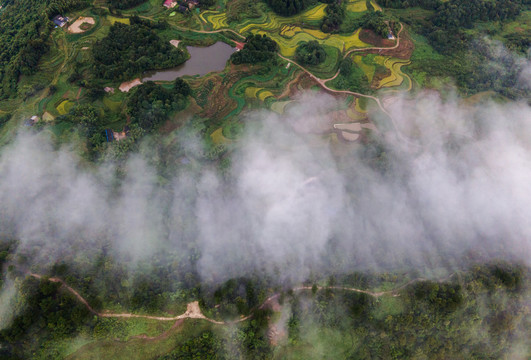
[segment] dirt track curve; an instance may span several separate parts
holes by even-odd
[[[99,317],[116,318],[141,318],[162,321],[177,321],[187,319],[202,319],[218,325],[231,324],[242,322],[253,317],[253,313],[247,316],[231,321],[218,321],[207,317],[201,312],[198,300],[187,304],[187,309],[182,315],[171,317],[143,315],[128,313],[112,313],[107,311],[99,312],[92,308],[88,302],[74,289],[66,284],[63,280],[56,277],[47,278],[39,274],[33,273],[27,275],[39,279],[45,279],[51,282],[60,283],[62,288],[74,295],[90,312]],[[328,289],[354,292],[366,294],[376,298],[386,295],[395,296],[399,296],[398,292],[409,285],[421,281],[428,280],[424,278],[416,278],[397,288],[391,290],[378,292],[373,292],[366,290],[351,287],[335,286],[317,286],[317,290],[324,290]],[[273,300],[281,296],[280,291],[267,298],[262,304],[258,306],[258,309],[263,309]],[[295,292],[313,290],[313,286],[299,286],[291,289]],[[443,282],[455,275],[455,273],[447,277],[437,282]]]

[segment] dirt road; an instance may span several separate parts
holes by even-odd
[[[218,325],[231,324],[242,322],[253,317],[253,311],[250,315],[231,321],[224,322],[212,319],[205,316],[200,309],[198,301],[188,303],[186,313],[172,317],[143,315],[128,313],[114,313],[107,311],[99,312],[93,309],[90,305],[76,290],[69,286],[62,280],[56,277],[46,278],[49,281],[61,284],[61,287],[75,296],[79,302],[85,305],[88,310],[95,315],[100,317],[115,318],[141,318],[162,321],[175,321],[187,319],[202,319]],[[399,291],[412,284],[421,281],[428,280],[424,278],[417,278],[397,288],[388,291],[374,292],[369,291],[352,287],[336,286],[317,286],[317,290],[336,290],[363,293],[376,298],[386,295],[395,296],[399,296]],[[282,293],[279,292],[272,295],[265,300],[257,309],[264,309],[271,301],[280,297]],[[312,286],[301,286],[290,289],[295,292],[313,290]],[[46,279],[42,275],[34,273],[28,273],[29,276],[39,279]],[[456,274],[451,275],[437,282],[442,282],[448,280]]]

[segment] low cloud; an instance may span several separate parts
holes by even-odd
[[[154,253],[170,250],[184,257],[198,253],[197,271],[205,281],[220,281],[252,271],[264,271],[280,280],[301,281],[313,271],[349,271],[369,268],[382,269],[412,268],[427,271],[442,267],[451,268],[464,258],[478,256],[484,259],[499,257],[529,262],[531,251],[531,145],[531,107],[522,103],[500,104],[489,102],[473,107],[452,96],[444,100],[434,93],[423,93],[414,98],[400,98],[387,108],[394,116],[387,128],[398,130],[401,136],[384,137],[379,146],[387,171],[377,168],[360,145],[344,144],[345,151],[338,155],[325,137],[313,134],[313,126],[328,122],[326,110],[339,108],[334,99],[319,100],[319,95],[307,95],[289,107],[285,117],[261,111],[248,117],[245,134],[232,154],[232,166],[228,177],[219,175],[215,167],[205,166],[198,170],[181,170],[170,178],[162,179],[145,155],[133,154],[123,167],[124,177],[119,185],[115,178],[116,170],[112,164],[87,165],[68,147],[55,149],[46,135],[20,134],[0,155],[0,225],[3,232],[20,241],[19,251],[32,254],[33,264],[37,266],[68,258],[90,263],[90,257],[106,245],[125,261],[148,260]],[[300,131],[306,117],[310,118],[309,131]],[[307,112],[317,103],[320,112]]]

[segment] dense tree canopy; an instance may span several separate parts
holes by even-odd
[[[310,5],[317,2],[313,0],[266,0],[267,4],[271,7],[273,11],[280,15],[285,16],[291,16],[296,14],[300,12]]]
[[[295,54],[295,58],[299,63],[307,65],[317,65],[323,62],[326,57],[326,53],[322,45],[321,45],[315,40],[303,43],[297,47]]]
[[[182,50],[178,49],[161,39],[152,28],[152,25],[135,17],[131,17],[131,25],[126,25],[118,23],[112,26],[109,34],[103,39],[95,43],[93,47],[94,71],[97,77],[114,80],[123,80],[130,79],[150,69],[158,69],[174,67],[182,63],[186,60],[186,55]]]
[[[527,0],[450,0],[439,5],[432,15],[423,19],[399,18],[403,22],[410,25],[413,30],[427,37],[431,46],[445,57],[443,66],[440,60],[436,60],[425,57],[416,58],[409,68],[413,71],[421,71],[434,76],[451,77],[455,79],[460,89],[466,93],[474,93],[480,91],[493,90],[511,98],[529,98],[529,89],[521,80],[525,67],[524,63],[509,52],[503,51],[499,44],[495,44],[485,39],[482,35],[482,31],[473,28],[480,22],[495,21],[500,25],[515,18],[522,10],[530,8],[531,3]],[[504,35],[508,49],[526,53],[529,47],[529,35],[522,33],[515,32]],[[490,29],[499,28],[498,25]],[[469,32],[464,29],[473,29]]]
[[[191,92],[190,88],[187,83],[180,79],[176,79],[173,89],[167,89],[152,82],[145,83],[135,88],[128,97],[127,104],[128,113],[131,117],[131,122],[137,124],[146,131],[150,131],[163,122],[171,111],[180,110],[186,107],[187,102],[186,98]]]
[[[30,353],[39,347],[41,342],[51,339],[59,340],[76,333],[82,325],[90,321],[90,313],[87,308],[76,299],[72,294],[59,291],[61,284],[30,278],[24,282],[22,289],[25,302],[24,311],[15,317],[12,324],[9,328],[0,330],[0,349],[8,344],[12,353],[22,355],[25,351]],[[40,335],[38,339],[33,338],[35,333]],[[22,342],[25,346],[19,346]]]
[[[389,32],[389,28],[386,22],[385,23],[385,18],[382,12],[376,11],[371,11],[364,14],[358,21],[354,26],[354,28],[361,28],[371,30],[383,38],[387,38]]]
[[[528,9],[531,4],[528,0],[452,0],[445,2],[433,2],[426,0],[419,0],[418,5],[428,9],[436,9],[432,16],[418,24],[421,33],[428,37],[432,45],[436,50],[444,52],[455,51],[466,47],[467,37],[464,33],[464,28],[472,28],[474,24],[480,21],[503,21],[513,19],[524,9]],[[391,1],[389,5],[395,7],[409,7],[417,2],[401,2]],[[408,18],[402,20],[409,22]]]
[[[338,29],[343,22],[345,14],[344,6],[342,2],[334,1],[328,5],[325,11],[327,15],[323,19],[321,26],[321,30],[324,32],[332,32]]]
[[[247,63],[252,64],[271,60],[276,58],[274,54],[278,49],[278,45],[276,42],[265,35],[255,34],[257,35],[251,35],[247,38],[243,49],[231,55],[231,61],[235,64],[242,64]]]
[[[338,77],[332,81],[332,85],[336,88],[364,93],[368,93],[370,91],[368,78],[364,71],[360,67],[354,63],[350,57],[347,57],[340,62],[339,70],[340,72]]]
[[[435,9],[442,4],[442,0],[379,0],[378,3],[384,7],[393,8],[402,8],[415,7],[417,6],[426,9]]]
[[[84,0],[46,0],[42,1],[24,0],[19,0],[8,5],[0,14],[0,99],[13,96],[16,94],[18,80],[20,75],[28,75],[37,71],[40,58],[47,52],[49,47],[47,41],[53,28],[53,23],[47,20],[60,13],[86,6],[88,2]]]
[[[109,5],[117,9],[126,9],[134,7],[141,4],[145,2],[147,0],[108,0]]]

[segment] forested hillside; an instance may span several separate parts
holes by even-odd
[[[311,4],[317,2],[314,0],[266,0],[266,1],[273,11],[280,15],[287,16],[295,15],[303,10]]]
[[[85,0],[45,0],[41,1],[25,0],[18,0],[4,9],[0,14],[0,99],[15,96],[19,76],[23,74],[31,74],[38,70],[37,65],[40,59],[49,49],[48,39],[54,26],[50,19],[54,16],[69,10],[85,7],[89,3]]]
[[[108,0],[109,6],[119,9],[127,9],[141,4],[145,2],[147,0]]]
[[[159,0],[0,0],[0,313],[0,359],[206,360],[419,359],[531,359],[530,274],[531,231],[526,215],[531,213],[531,149],[531,90],[529,86],[531,0],[179,0],[172,9]],[[55,25],[52,19],[59,14],[69,18],[64,26]]]
[[[94,70],[95,75],[104,79],[119,80],[125,80],[140,75],[145,70],[167,68],[179,65],[187,59],[184,52],[163,41],[151,27],[163,25],[154,25],[137,17],[132,17],[130,26],[118,23],[112,26],[107,37],[95,43],[93,48]]]
[[[446,58],[445,67],[441,66],[440,62],[427,58],[417,59],[410,68],[415,71],[421,69],[437,76],[449,76],[455,80],[460,89],[467,93],[474,93],[480,91],[493,90],[513,99],[528,97],[529,90],[521,80],[525,67],[524,63],[512,54],[501,50],[501,45],[488,39],[499,32],[503,25],[513,20],[524,11],[530,9],[531,0],[498,0],[494,1],[482,0],[451,0],[446,2],[420,1],[381,1],[384,5],[397,8],[406,8],[417,6],[431,10],[430,15],[423,18],[400,16],[400,21],[411,26],[413,30],[426,37],[433,48]],[[514,31],[504,36],[505,42],[510,49],[525,55],[529,48],[531,38],[524,32]],[[493,67],[494,62],[498,64],[499,68]]]
[[[341,286],[368,289],[397,276],[390,274],[354,273],[331,277],[321,282],[322,288],[310,283],[307,291],[279,291],[273,306],[265,300],[275,282],[252,276],[232,279],[213,289],[200,284],[191,273],[181,276],[164,267],[145,271],[127,279],[123,269],[116,267],[111,259],[102,258],[89,272],[80,273],[63,264],[54,268],[52,274],[63,277],[85,297],[96,310],[103,307],[101,300],[117,302],[139,312],[159,313],[175,301],[198,298],[204,311],[219,320],[234,319],[247,314],[251,319],[239,325],[236,331],[229,331],[230,324],[211,326],[205,321],[174,331],[180,336],[171,335],[171,350],[165,350],[164,337],[152,339],[140,347],[150,349],[150,359],[283,359],[301,355],[306,359],[319,359],[326,350],[331,358],[365,359],[444,358],[503,358],[505,354],[525,354],[529,339],[525,338],[530,324],[526,311],[529,281],[529,268],[501,263],[478,265],[440,281],[418,280],[399,288],[396,292],[381,296],[368,293],[341,290]],[[12,359],[28,358],[32,354],[42,357],[61,356],[60,342],[81,336],[93,344],[87,353],[113,354],[112,347],[135,346],[134,328],[127,325],[132,319],[120,320],[95,316],[70,292],[61,287],[59,283],[27,277],[21,284],[23,311],[17,315],[9,328],[0,331],[0,354]],[[286,328],[278,333],[270,332],[280,323]],[[109,348],[106,338],[121,340]]]

